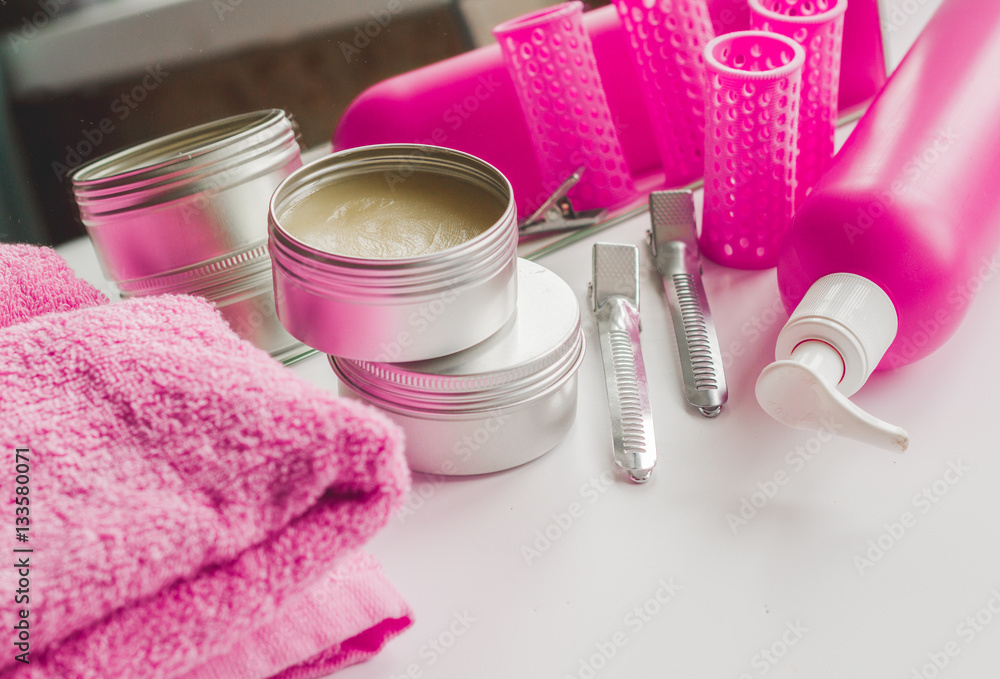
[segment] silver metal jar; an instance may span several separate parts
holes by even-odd
[[[422,360],[457,352],[481,342],[499,330],[512,315],[517,299],[516,257],[517,235],[516,212],[511,184],[496,168],[471,155],[435,146],[412,144],[370,146],[339,152],[303,167],[285,180],[274,193],[270,206],[269,231],[278,317],[290,333],[312,347],[329,354],[359,360],[390,362]],[[446,250],[408,258],[366,259],[329,253],[304,244],[281,227],[282,217],[287,208],[327,185],[364,174],[380,174],[403,179],[416,171],[439,174],[465,182],[495,195],[505,207],[500,219],[476,237]]]
[[[481,474],[506,469],[531,461],[557,446],[574,423],[577,400],[577,372],[586,351],[579,304],[573,292],[563,280],[540,265],[518,259],[519,295],[516,314],[500,331],[479,345],[449,356],[420,362],[385,364],[330,357],[331,365],[339,378],[341,395],[353,397],[383,410],[405,431],[408,463],[414,471],[451,475]]]
[[[275,315],[270,261],[267,250],[267,214],[269,199],[276,186],[302,164],[292,122],[282,110],[273,109],[231,117],[178,132],[104,156],[76,169],[71,175],[73,191],[83,224],[91,238],[106,277],[114,281],[124,297],[171,293],[199,295],[213,301],[236,332],[281,360],[290,361],[309,351],[285,331]]]

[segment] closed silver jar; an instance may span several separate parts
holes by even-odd
[[[275,314],[270,261],[267,250],[267,213],[270,196],[277,185],[302,164],[292,122],[283,111],[275,109],[235,116],[178,132],[107,155],[80,167],[71,174],[73,192],[84,225],[94,245],[105,275],[115,282],[124,297],[171,293],[199,295],[213,301],[236,332],[281,360],[290,361],[309,351],[283,329]]]
[[[452,475],[472,475],[503,470],[532,461],[555,447],[565,436],[575,420],[577,397],[577,373],[586,349],[577,297],[564,281],[540,265],[518,259],[519,296],[516,313],[500,331],[482,343],[453,355],[419,362],[386,364],[330,357],[331,364],[340,381],[341,394],[361,400],[386,412],[405,432],[409,467],[418,472]]]
[[[430,145],[396,144],[370,146],[339,152],[304,167],[286,179],[275,192],[270,204],[269,231],[278,317],[289,332],[307,345],[331,355],[363,361],[398,362],[422,360],[458,352],[485,340],[505,325],[514,310],[517,296],[516,257],[517,235],[516,212],[511,185],[501,173],[488,163],[465,153]],[[481,196],[484,191],[499,202],[500,217],[470,239],[440,251],[389,259],[374,259],[331,253],[304,243],[281,225],[286,211],[326,187],[364,175],[406,178],[415,172],[441,176],[464,183]]]

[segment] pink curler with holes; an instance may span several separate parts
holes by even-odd
[[[568,194],[576,209],[604,208],[625,202],[635,195],[635,189],[600,79],[590,39],[582,24],[582,2],[574,1],[530,13],[496,26],[493,31],[500,45],[506,66],[510,74],[527,123],[546,192],[551,194],[581,166],[585,168],[582,178]]]
[[[678,178],[682,184],[702,177],[704,161],[704,97],[707,86],[703,55],[704,47],[714,36],[706,0],[614,0],[629,38],[630,51],[641,79],[643,95],[649,111],[661,161],[667,176]]]
[[[844,15],[847,8],[847,0],[749,0],[752,28],[790,37],[804,47],[805,53],[800,102],[796,172],[797,185],[796,205],[800,204],[828,167],[833,157],[843,37]]]
[[[796,135],[801,77],[805,55],[802,47],[790,38],[760,31],[742,31],[724,35],[710,41],[704,50],[709,84],[706,113],[704,206],[700,248],[708,257],[721,264],[746,269],[768,268],[776,264],[782,237],[790,222],[794,208]]]

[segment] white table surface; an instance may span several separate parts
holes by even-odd
[[[810,433],[788,429],[767,418],[755,401],[752,387],[762,367],[773,359],[774,339],[786,316],[777,303],[775,273],[732,271],[708,263],[704,276],[724,351],[743,354],[726,365],[731,397],[720,418],[708,421],[685,406],[669,317],[652,275],[643,276],[643,342],[660,459],[651,481],[641,487],[611,476],[610,430],[595,325],[587,315],[589,351],[581,370],[577,423],[565,441],[549,454],[521,468],[485,477],[447,481],[418,476],[411,514],[395,519],[370,545],[417,614],[416,625],[371,662],[340,674],[345,679],[412,677],[727,677],[850,678],[995,677],[1000,667],[1000,447],[995,439],[1000,365],[994,354],[1000,327],[1000,285],[988,280],[957,336],[929,358],[908,368],[875,375],[854,399],[863,408],[910,431],[913,444],[900,456],[842,439],[823,444]],[[640,243],[649,222],[645,215],[542,261],[585,297],[592,241]],[[769,489],[773,494],[746,524],[733,527],[727,516],[739,514],[742,501]],[[318,358],[296,370],[332,388],[333,380]],[[624,643],[605,664],[597,655],[617,640]],[[537,532],[559,535],[547,548]],[[933,656],[948,667],[923,669]],[[980,631],[965,620],[979,616]]]
[[[416,475],[408,506],[369,545],[414,610],[417,623],[370,661],[336,675],[344,679],[554,677],[776,677],[841,678],[994,677],[1000,665],[1000,447],[995,440],[1000,364],[993,355],[1000,326],[1000,284],[987,279],[958,334],[937,352],[914,366],[873,376],[854,401],[878,416],[910,430],[911,450],[899,456],[843,439],[824,443],[812,434],[785,428],[765,416],[753,397],[754,380],[773,355],[774,339],[785,318],[777,297],[775,271],[745,272],[705,263],[705,282],[727,363],[730,399],[719,419],[707,420],[686,406],[668,313],[643,251],[642,332],[660,460],[650,483],[638,487],[614,473],[602,368],[593,318],[584,314],[589,350],[579,375],[580,398],[576,424],[562,444],[537,461],[504,473],[453,480]],[[597,240],[640,244],[649,219],[644,214],[541,261],[567,281],[584,304],[592,243]],[[323,357],[315,356],[293,367],[296,373],[333,391],[337,384]],[[86,240],[60,248],[85,278],[101,281]],[[745,524],[733,525],[744,499],[762,504]],[[937,673],[934,658],[948,667]]]
[[[718,419],[707,420],[685,405],[669,315],[644,249],[642,285],[643,342],[660,459],[651,481],[638,487],[614,472],[601,359],[593,317],[584,313],[589,350],[579,375],[580,398],[576,424],[564,441],[544,457],[515,470],[474,478],[448,479],[417,475],[407,507],[368,545],[414,610],[416,624],[370,661],[337,674],[341,679],[459,678],[710,678],[906,679],[993,678],[1000,672],[1000,450],[996,437],[1000,400],[1000,362],[994,353],[1000,329],[1000,283],[990,274],[955,338],[915,366],[875,374],[853,400],[877,416],[907,428],[913,442],[903,455],[783,427],[763,414],[752,394],[756,377],[773,356],[774,340],[786,317],[778,299],[774,270],[746,272],[705,263],[705,282],[725,357],[731,398]],[[642,215],[540,260],[571,284],[584,308],[592,245],[599,241],[641,244],[649,216]],[[86,240],[59,248],[84,277],[107,290]],[[323,356],[313,356],[292,369],[313,382],[335,391],[337,383]]]

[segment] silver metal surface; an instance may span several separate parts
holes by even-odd
[[[593,279],[590,292],[598,326],[610,413],[615,462],[635,481],[640,483],[648,480],[657,460],[647,380],[640,341],[638,250],[635,246],[599,243],[593,247]]]
[[[270,263],[266,248],[268,200],[273,189],[302,164],[294,124],[283,111],[272,109],[223,119],[124,149],[81,166],[71,174],[74,197],[105,274],[126,297],[170,293],[198,295],[214,301],[235,331],[281,360],[295,359],[307,350],[280,325],[274,311]]]
[[[502,329],[483,343],[449,356],[419,362],[386,364],[331,357],[330,363],[344,386],[343,392],[386,411],[406,432],[408,464],[416,471],[441,474],[477,474],[502,470],[528,462],[553,448],[573,425],[576,409],[576,374],[586,351],[579,306],[571,288],[555,274],[532,262],[518,260],[518,311]]]
[[[333,356],[384,363],[424,360],[464,350],[490,337],[508,321],[515,309],[517,294],[516,257],[517,236],[516,213],[512,188],[504,176],[487,162],[461,152],[425,144],[374,145],[340,152],[301,168],[274,190],[269,211],[269,247],[274,266],[274,282],[278,317],[291,334],[310,346]],[[304,244],[282,228],[281,219],[287,208],[323,187],[349,177],[370,173],[404,178],[415,171],[431,172],[455,178],[494,194],[506,206],[499,220],[478,236],[450,249],[416,257],[396,259],[365,259],[332,254]]]
[[[229,260],[257,256],[256,250],[266,242],[266,202],[274,188],[302,163],[292,124],[283,111],[269,110],[229,118],[179,132],[111,154],[80,167],[71,174],[74,194],[85,227],[92,239],[107,277],[117,282],[125,294],[139,294],[177,286],[239,264]]]
[[[656,267],[661,277],[675,332],[687,400],[707,417],[716,417],[729,396],[720,349],[706,294],[702,282],[692,193],[688,191],[659,191],[650,194],[650,206],[652,229],[649,233],[649,241]]]
[[[520,236],[536,236],[581,229],[598,224],[607,214],[607,210],[602,208],[580,211],[575,210],[567,194],[579,181],[586,170],[585,166],[581,166],[569,176],[537,210],[519,225]]]

